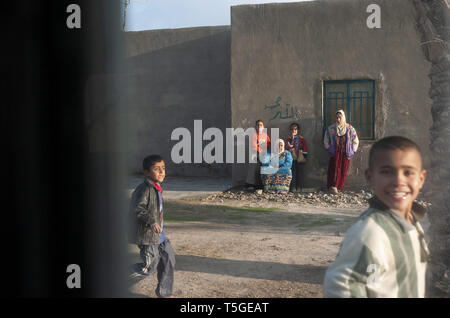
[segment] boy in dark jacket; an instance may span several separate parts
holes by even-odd
[[[146,177],[144,181],[133,192],[130,204],[130,212],[133,221],[132,242],[138,245],[143,263],[140,274],[147,275],[157,270],[158,285],[155,292],[160,297],[172,297],[173,291],[175,257],[174,252],[168,239],[165,234],[163,226],[163,210],[162,189],[160,183],[162,183],[165,177],[165,164],[163,158],[158,155],[149,155],[143,161],[143,170]]]

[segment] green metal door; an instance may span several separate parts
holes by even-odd
[[[372,80],[348,80],[346,81],[324,81],[323,110],[324,130],[330,125],[335,122],[335,114],[337,110],[342,109],[346,115],[347,122],[351,124],[356,130],[360,139],[374,140],[374,128],[375,82]]]

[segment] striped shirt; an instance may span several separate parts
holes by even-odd
[[[387,297],[391,298],[424,297],[425,293],[425,276],[426,264],[429,254],[422,228],[418,222],[425,214],[425,210],[416,203],[413,204],[412,216],[415,224],[409,223],[401,216],[388,208],[376,198],[372,198],[369,202],[371,207],[363,213],[347,232],[334,263],[328,269],[325,275],[323,287],[324,297]]]

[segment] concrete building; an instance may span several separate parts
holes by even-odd
[[[183,176],[232,176],[234,186],[245,183],[246,164],[204,163],[174,163],[170,160],[172,147],[178,142],[170,139],[173,129],[184,126],[193,134],[194,119],[202,120],[203,131],[209,127],[217,127],[225,134],[225,128],[252,128],[256,119],[263,119],[268,128],[279,128],[281,137],[287,137],[289,123],[296,121],[301,125],[301,133],[307,140],[310,154],[306,169],[305,187],[325,187],[328,156],[322,141],[324,129],[332,122],[335,108],[344,108],[348,121],[355,126],[361,139],[359,152],[352,159],[346,185],[347,189],[358,188],[365,185],[364,174],[369,149],[374,140],[390,135],[403,135],[418,142],[425,154],[429,153],[431,119],[428,75],[430,66],[421,47],[421,36],[416,27],[417,13],[411,0],[319,0],[308,2],[232,6],[231,15],[231,26],[126,32],[127,69],[119,76],[127,108],[118,118],[126,119],[127,138],[126,143],[130,172],[138,172],[143,156],[157,152],[167,158],[168,174]],[[91,118],[104,118],[109,104],[114,103],[117,92],[108,92],[109,101],[91,101]],[[367,12],[368,6],[376,3],[380,8],[381,28],[368,28],[367,21],[372,12]],[[92,80],[92,89],[101,89],[104,77]],[[91,136],[102,129],[98,123],[91,126]],[[429,165],[429,157],[425,156],[425,166]]]
[[[191,137],[193,141],[194,119],[202,120],[203,131],[209,127],[216,127],[222,130],[230,126],[230,26],[218,27],[195,28],[141,32],[131,32],[127,38],[128,69],[130,77],[129,86],[129,104],[133,110],[132,121],[136,123],[133,144],[137,151],[131,151],[134,155],[132,162],[141,162],[143,157],[150,153],[160,152],[164,158],[171,158],[171,150],[176,141],[171,141],[171,133],[178,127],[187,128],[191,133]],[[207,175],[225,176],[230,174],[232,167],[220,164],[194,163],[173,164],[170,160],[166,160],[171,174],[188,176]]]
[[[430,139],[429,130],[432,123],[428,93],[430,85],[428,76],[430,65],[420,47],[420,35],[416,28],[416,13],[412,2],[408,0],[384,1],[349,0],[312,2],[237,6],[232,8],[231,63],[231,102],[233,127],[250,126],[259,118],[265,121],[267,127],[280,127],[280,136],[287,136],[289,123],[297,120],[301,126],[301,133],[307,140],[310,154],[306,167],[306,187],[325,187],[329,154],[324,150],[322,141],[324,129],[331,123],[335,107],[346,110],[347,120],[354,125],[361,139],[359,151],[351,161],[346,188],[356,188],[365,184],[364,173],[368,158],[368,151],[374,140],[391,135],[401,135],[416,140],[427,155]],[[365,11],[372,2],[378,4],[381,11],[381,28],[367,28],[367,18],[371,15]],[[233,168],[233,184],[239,184],[245,181],[245,166],[236,164]],[[425,158],[426,166],[430,158]]]
[[[171,149],[178,142],[171,140],[172,131],[179,127],[187,128],[193,136],[194,119],[202,120],[203,130],[213,126],[223,130],[231,125],[230,90],[230,26],[225,26],[211,27],[131,32],[125,34],[126,47],[125,51],[126,59],[122,74],[100,75],[91,79],[87,92],[104,92],[104,94],[92,94],[92,98],[88,97],[89,103],[88,120],[90,128],[91,148],[103,149],[101,134],[107,130],[105,125],[113,125],[120,128],[124,135],[109,136],[113,139],[123,139],[117,151],[126,151],[128,169],[130,173],[140,173],[143,158],[147,155],[155,153],[161,154],[165,158],[168,174],[175,176],[225,176],[231,174],[231,165],[222,164],[190,163],[174,164],[171,160]],[[108,81],[115,80],[116,89],[107,91],[108,87],[114,86]],[[108,131],[118,131],[117,127]]]

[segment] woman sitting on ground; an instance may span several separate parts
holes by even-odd
[[[274,154],[267,153],[262,159],[261,175],[264,191],[289,191],[290,183],[292,179],[292,175],[291,168],[293,160],[291,153],[285,150],[285,143],[281,138],[276,141],[278,144],[278,153]],[[278,166],[276,161],[278,158]]]

